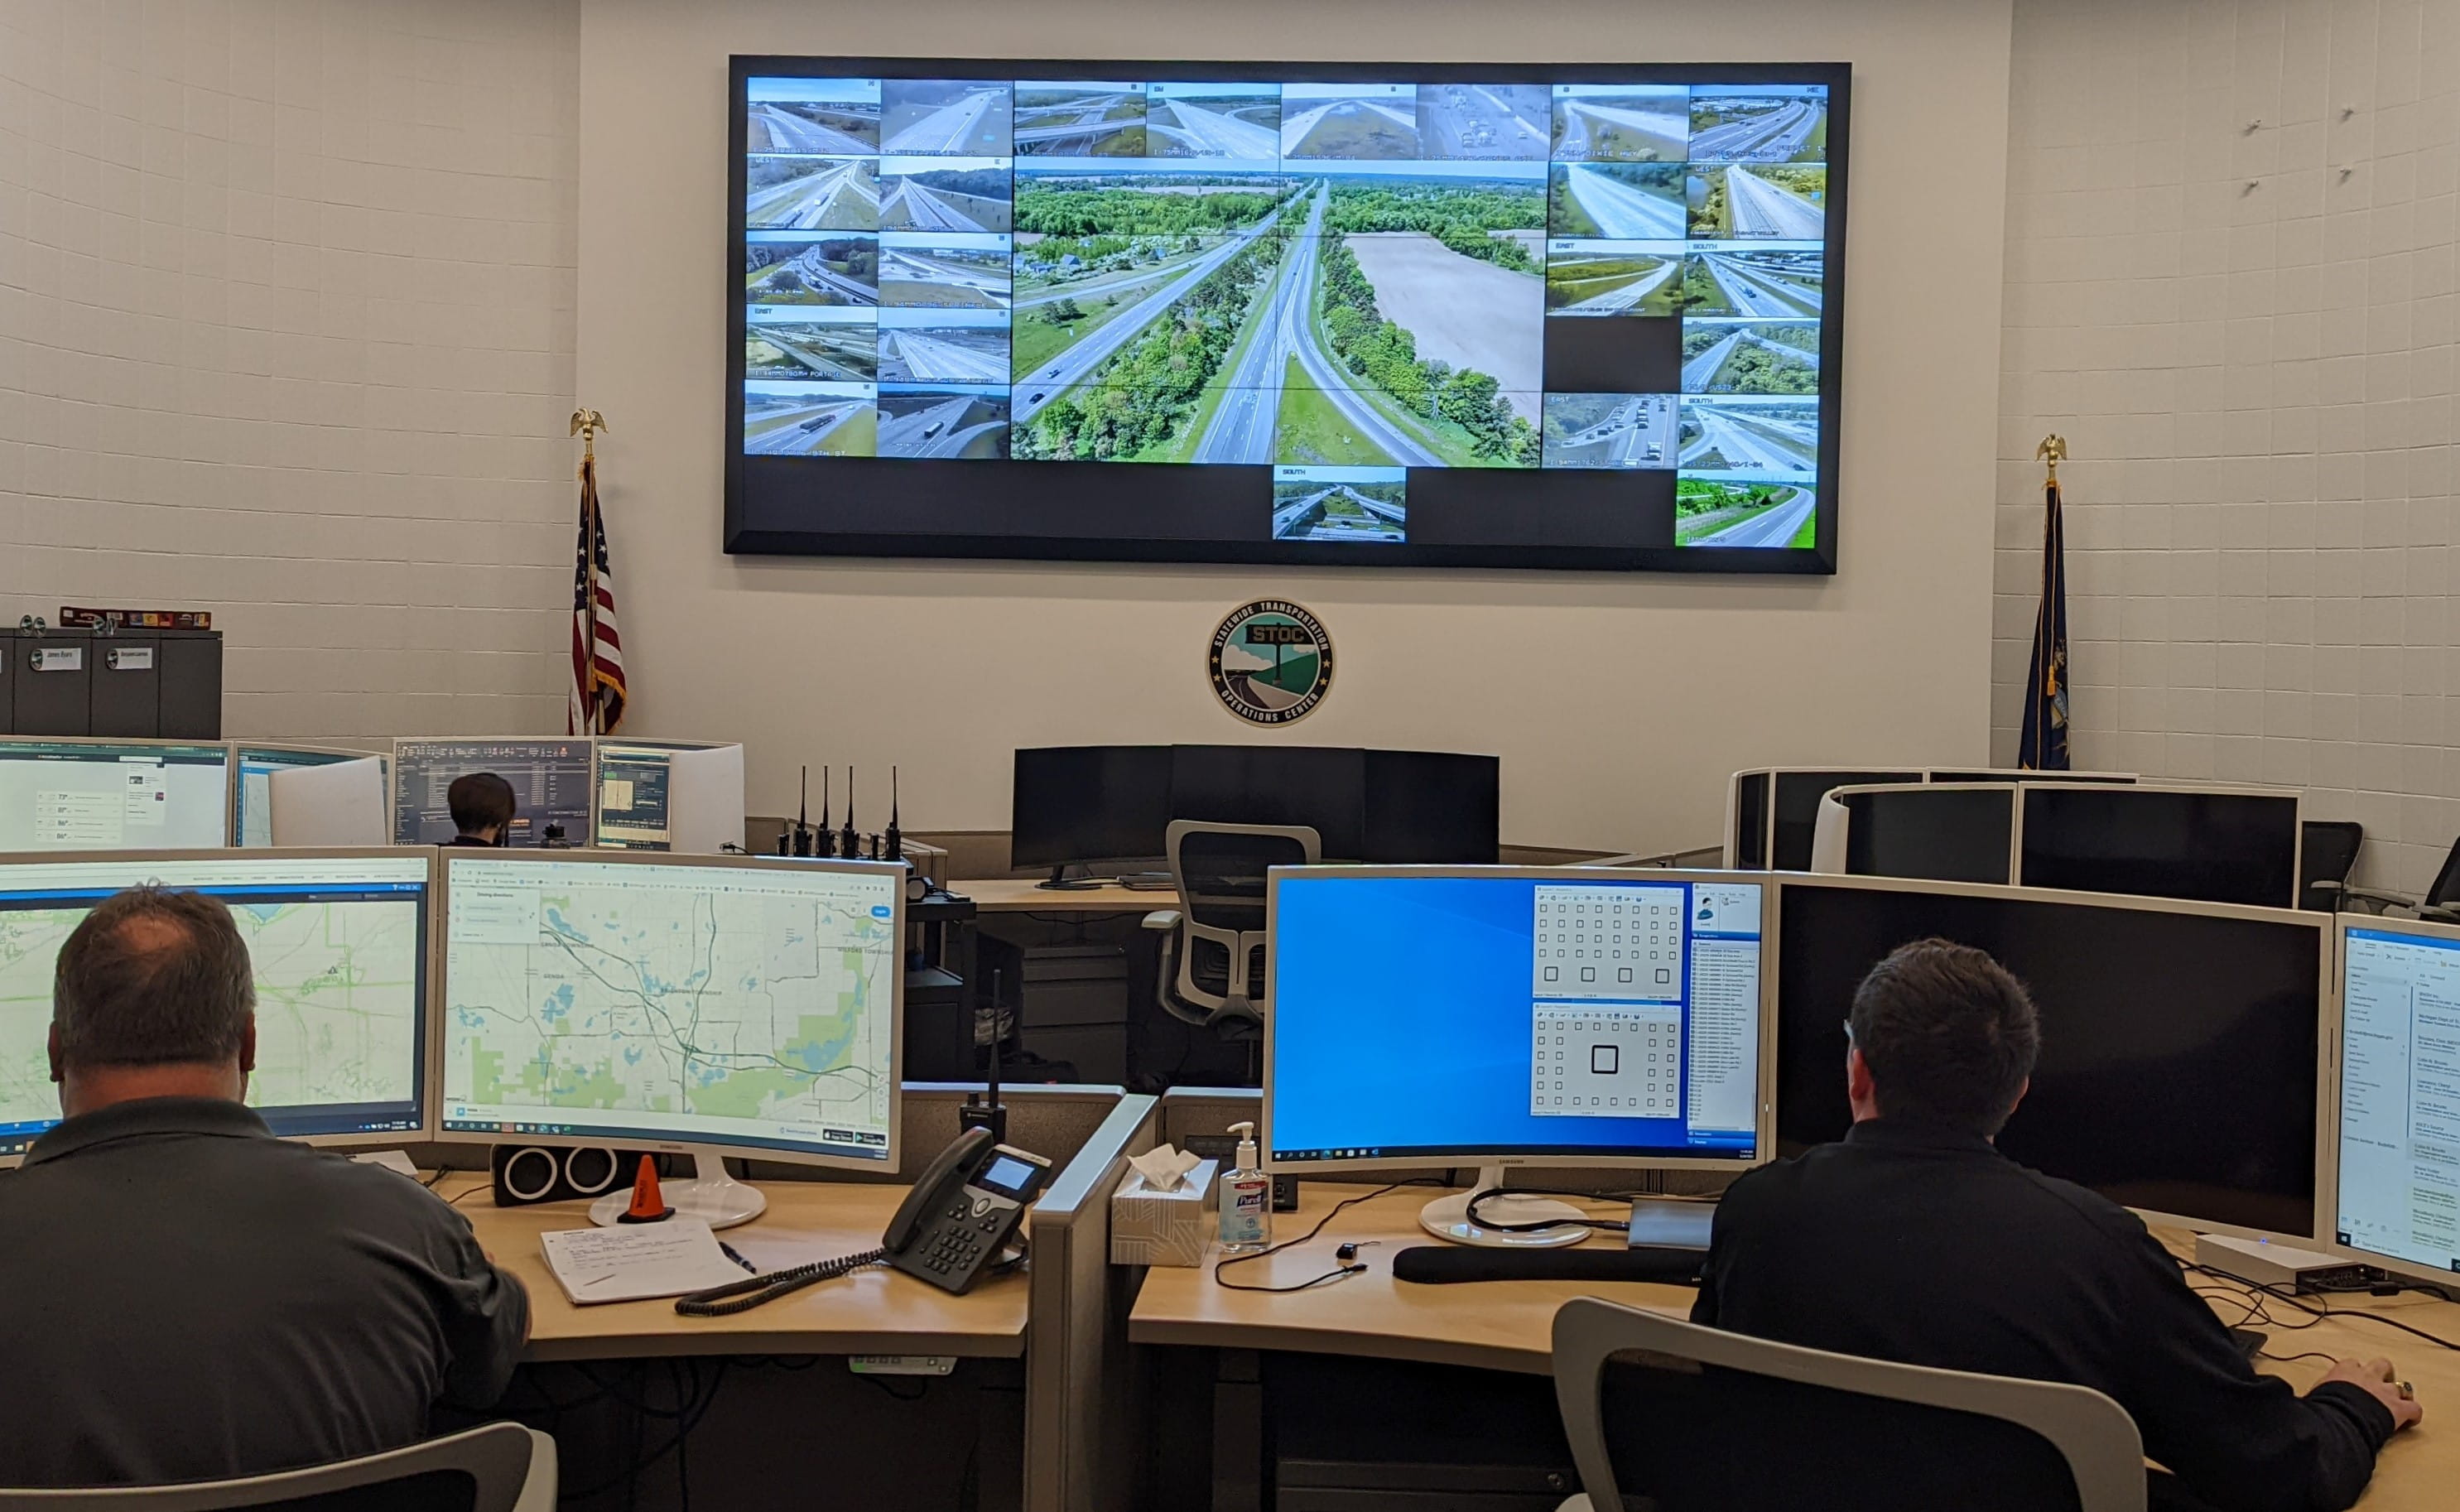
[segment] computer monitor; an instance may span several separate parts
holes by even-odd
[[[145,883],[219,897],[230,907],[256,969],[258,1053],[246,1097],[278,1135],[318,1143],[399,1143],[427,1137],[424,1084],[431,853],[383,850],[183,853],[0,857],[0,1164],[21,1156],[58,1118],[57,1091],[50,1081],[47,1052],[56,952],[94,905],[120,890]]]
[[[2137,775],[2130,773],[2053,771],[2018,768],[1932,768],[1924,776],[1931,783],[2048,782],[2106,784],[2130,784],[2138,780]]]
[[[1920,782],[1919,770],[1874,769],[1779,769],[1771,772],[1771,828],[1768,851],[1771,869],[1801,871],[1811,868],[1819,802],[1829,791],[1838,786]]]
[[[1500,758],[1484,755],[1368,749],[1365,754],[1365,813],[1362,861],[1379,864],[1493,864],[1499,859]]]
[[[2449,1279],[2460,1270],[2460,927],[2345,914],[2339,921],[2342,1010],[2332,1236],[2340,1247],[2386,1268]]]
[[[2123,1204],[2198,1228],[2312,1239],[2317,1201],[2322,1024],[2327,999],[2323,920],[2280,910],[1880,879],[1824,878],[1782,884],[1775,966],[1777,1146],[1782,1155],[1841,1138],[1853,1120],[1845,1087],[1848,1042],[1842,1025],[1857,985],[1875,963],[1908,942],[1939,936],[1986,951],[2027,986],[2041,1018],[2041,1050],[2030,1089],[1998,1139],[1999,1149],[2024,1165],[2088,1186]]]
[[[2173,786],[2026,784],[2022,788],[2019,879],[2023,885],[2288,907],[2296,906],[2301,828],[2300,798],[2295,792]]]
[[[515,791],[517,813],[502,843],[512,847],[539,846],[550,824],[559,826],[567,844],[583,845],[591,835],[593,762],[592,741],[584,736],[541,739],[398,739],[393,746],[393,827],[395,843],[429,845],[449,843],[456,835],[447,795],[454,779],[470,773],[492,772],[505,778]]]
[[[2003,784],[1918,784],[1835,789],[1827,796],[1849,815],[1843,868],[1846,874],[2004,884],[2011,880],[2015,788]]]
[[[363,759],[376,759],[367,753],[299,746],[233,743],[232,819],[230,833],[240,847],[268,847],[274,844],[273,776],[277,773]]]
[[[1357,747],[1280,747],[1203,744],[1175,746],[1170,802],[1170,819],[1254,825],[1306,826],[1316,831],[1323,859],[1353,862],[1366,860],[1367,752]]]
[[[1771,1127],[1762,1076],[1768,884],[1710,873],[1618,873],[1578,868],[1342,868],[1274,869],[1268,882],[1269,982],[1264,1065],[1264,1146],[1272,1169],[1313,1175],[1358,1169],[1480,1167],[1479,1191],[1502,1184],[1504,1166],[1559,1165],[1733,1170],[1766,1158]],[[1497,1236],[1471,1226],[1464,1198],[1452,1197],[1424,1215],[1430,1231],[1473,1244]]]
[[[446,851],[439,1137],[450,1139],[630,1145],[695,1154],[700,1180],[665,1189],[674,1206],[719,1225],[746,1221],[766,1205],[756,1190],[726,1178],[721,1153],[878,1172],[897,1169],[902,988],[903,867],[895,863],[466,849]]]
[[[1170,807],[1174,748],[1165,746],[1081,746],[1016,750],[1012,783],[1011,864],[1016,867],[1051,867],[1054,881],[1066,866],[1108,862],[1151,862],[1163,858]]]
[[[0,739],[0,852],[168,850],[221,847],[229,843],[228,748],[221,744],[17,737]]]
[[[1769,866],[1768,846],[1770,788],[1773,775],[1766,771],[1746,771],[1733,774],[1729,785],[1724,862],[1728,869],[1766,870]]]
[[[677,749],[699,749],[691,746],[602,738],[596,745],[596,802],[593,844],[605,848],[667,851],[670,848],[669,798],[672,755]]]

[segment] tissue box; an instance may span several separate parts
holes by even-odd
[[[1140,1173],[1129,1171],[1113,1195],[1110,1219],[1110,1258],[1113,1265],[1199,1267],[1217,1228],[1215,1184],[1218,1161],[1207,1160],[1198,1163],[1173,1192],[1152,1190]]]

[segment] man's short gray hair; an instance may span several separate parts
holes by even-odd
[[[62,1064],[71,1068],[229,1062],[239,1057],[255,1005],[251,960],[228,909],[214,897],[144,885],[119,892],[93,909],[73,932],[56,957],[53,1015]]]

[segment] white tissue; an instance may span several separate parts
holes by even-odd
[[[1133,1169],[1142,1176],[1147,1186],[1156,1192],[1176,1191],[1188,1173],[1200,1163],[1199,1157],[1164,1144],[1143,1154],[1129,1156],[1129,1161]]]

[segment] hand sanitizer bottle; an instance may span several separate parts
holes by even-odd
[[[1231,1132],[1240,1136],[1235,1166],[1220,1177],[1219,1232],[1222,1251],[1229,1254],[1251,1253],[1268,1247],[1271,1241],[1271,1177],[1262,1168],[1252,1121],[1232,1124]]]

